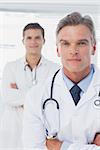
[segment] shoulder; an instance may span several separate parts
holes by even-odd
[[[9,61],[8,64],[7,62],[5,66],[10,66],[15,65],[19,63],[24,59],[22,58],[20,58],[13,61]]]
[[[99,85],[100,85],[100,68],[99,68],[95,65],[93,65],[94,71],[93,77],[92,80],[92,84],[96,86]]]
[[[4,70],[15,69],[16,69],[17,65],[18,67],[20,63],[21,65],[21,63],[23,59],[24,58],[19,58],[21,59],[17,59],[13,61],[11,61],[5,64],[7,65],[4,66]]]
[[[94,75],[97,76],[99,75],[100,77],[100,68],[98,66],[94,65],[93,64],[94,71]]]
[[[43,56],[42,55],[42,59],[43,63],[50,67],[55,68],[60,68],[60,64],[59,64],[47,59]]]

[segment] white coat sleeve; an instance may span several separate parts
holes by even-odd
[[[100,146],[97,146],[93,144],[85,144],[85,145],[80,143],[76,143],[74,144],[75,143],[71,144],[67,150],[100,150]],[[64,148],[64,150],[65,150],[65,149]]]
[[[86,145],[79,143],[74,143],[72,144],[65,141],[64,141],[61,147],[61,150],[100,150],[100,146],[97,146],[93,144],[84,144]]]
[[[26,100],[24,105],[24,109],[23,126],[23,141],[24,149],[28,149],[29,150],[29,149],[34,150],[34,149],[41,150],[39,149],[43,150],[46,149],[45,142],[46,142],[45,131],[43,123],[43,120],[42,122],[40,115],[41,117],[41,103],[39,103],[40,101],[40,92],[42,89],[40,90],[35,88],[35,90],[33,92],[29,91],[26,97]]]
[[[17,84],[15,80],[15,73],[17,73],[13,71],[10,64],[7,64],[4,69],[2,80],[2,96],[3,102],[11,106],[17,106],[22,105],[24,104],[25,96],[26,91],[24,90],[25,89],[21,90],[18,88],[19,89],[14,89],[10,87],[11,82],[12,83],[16,83]]]

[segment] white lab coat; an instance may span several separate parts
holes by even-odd
[[[32,81],[34,74],[34,69],[32,73],[28,67],[27,66],[25,71],[25,58],[21,58],[17,60],[9,63],[5,66],[3,75],[2,86],[3,86],[2,91],[2,96],[3,100],[2,100],[4,105],[4,109],[2,113],[2,116],[0,124],[0,148],[11,148],[14,150],[14,148],[21,148],[22,146],[22,141],[21,137],[22,131],[22,125],[23,109],[20,105],[24,105],[25,97],[28,90],[33,86]],[[42,57],[36,71],[36,74],[37,84],[43,84],[46,80],[47,77],[52,75],[59,67],[58,65],[52,62],[47,60],[43,57]],[[16,83],[18,88],[19,89],[12,89],[10,86],[11,83]]]
[[[59,118],[56,111],[58,110],[57,109],[53,109],[53,105],[49,110],[49,105],[46,106],[48,107],[47,114],[49,119],[47,120],[51,119],[52,125],[51,123],[52,130],[58,128],[58,118],[60,119],[60,128],[58,132],[58,139],[64,142],[61,148],[63,150],[100,150],[100,147],[92,144],[89,144],[93,141],[95,134],[95,133],[100,132],[100,101],[96,101],[97,106],[94,104],[95,100],[100,100],[100,96],[99,98],[98,95],[100,91],[100,71],[96,68],[94,75],[94,76],[88,89],[86,93],[84,93],[77,106],[76,107],[69,91],[66,86],[63,79],[61,69],[58,73],[55,79],[54,85],[53,96],[58,102],[60,107],[60,114]],[[25,149],[26,148],[33,148],[33,150],[36,148],[45,149],[45,138],[46,140],[45,131],[44,117],[43,114],[42,107],[44,100],[50,97],[51,79],[46,83],[46,85],[43,89],[43,86],[39,88],[38,86],[33,92],[32,90],[28,93],[26,102],[25,104],[24,119],[23,140]],[[37,93],[37,88],[39,92],[40,90],[40,94]]]

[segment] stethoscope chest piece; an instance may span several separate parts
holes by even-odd
[[[100,99],[96,99],[94,102],[94,106],[96,109],[100,109]]]
[[[37,80],[33,80],[32,83],[34,85],[38,84],[37,83]]]

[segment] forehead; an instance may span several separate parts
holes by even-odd
[[[57,39],[59,40],[63,39],[65,40],[69,40],[78,39],[76,40],[80,39],[78,40],[85,38],[90,38],[92,35],[88,27],[84,25],[77,25],[73,26],[66,26],[61,29],[58,34]]]
[[[24,32],[24,36],[31,36],[42,35],[42,31],[39,29],[29,29],[25,31]]]

